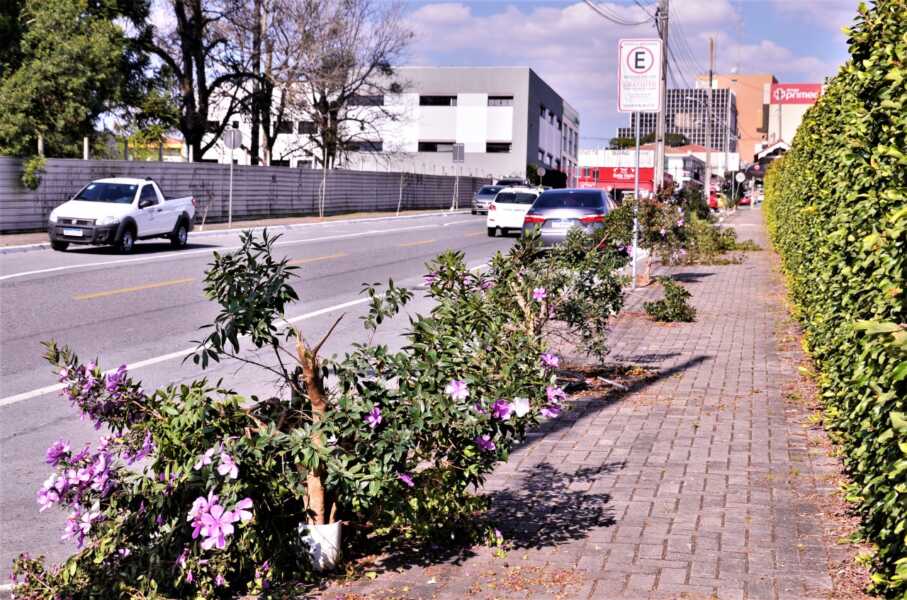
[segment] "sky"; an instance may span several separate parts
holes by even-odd
[[[534,0],[467,0],[455,1],[409,0],[406,18],[415,36],[404,63],[411,65],[476,66],[529,66],[580,112],[581,147],[602,147],[629,118],[616,110],[616,59],[618,39],[628,37],[658,37],[653,24],[619,26],[598,15],[581,0],[567,1]],[[707,73],[709,36],[716,39],[716,73],[726,73],[736,67],[740,73],[772,73],[779,82],[799,83],[820,82],[835,73],[848,56],[844,27],[851,25],[859,0],[670,0],[669,41],[677,61],[668,87],[693,87],[696,74]],[[595,2],[628,22],[641,22],[654,13],[655,0]]]

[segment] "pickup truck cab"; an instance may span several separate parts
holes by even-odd
[[[196,202],[191,196],[169,199],[164,196],[156,183],[150,179],[127,178],[108,178],[93,181],[84,187],[69,200],[53,210],[49,216],[48,233],[53,250],[64,251],[71,244],[113,245],[122,253],[132,252],[136,240],[161,237],[170,239],[172,245],[178,248],[186,245],[189,232],[192,228]]]

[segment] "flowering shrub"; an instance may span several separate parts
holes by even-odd
[[[647,314],[655,321],[668,322],[694,322],[696,315],[696,309],[688,303],[688,299],[691,295],[689,291],[681,285],[669,278],[662,277],[658,278],[664,289],[664,298],[656,301],[645,302],[643,306]]]
[[[57,505],[71,510],[64,537],[77,543],[78,552],[57,568],[23,556],[14,566],[17,597],[162,596],[220,597],[242,593],[254,594],[312,576],[298,526],[347,521],[417,536],[464,525],[483,503],[469,494],[540,419],[558,417],[566,397],[554,378],[559,359],[545,344],[546,323],[559,316],[589,339],[603,342],[604,322],[620,306],[620,285],[611,272],[626,255],[573,234],[563,248],[540,258],[536,239],[521,240],[508,255],[497,255],[484,275],[467,270],[461,253],[447,251],[429,265],[428,294],[435,303],[429,315],[412,317],[404,346],[396,353],[371,341],[381,323],[401,311],[413,294],[393,284],[365,286],[370,308],[363,321],[369,340],[329,360],[317,354],[332,327],[318,344],[311,344],[285,319],[284,308],[298,297],[289,282],[295,269],[271,254],[274,238],[245,233],[240,251],[215,257],[205,279],[206,293],[222,307],[193,358],[202,367],[226,357],[255,364],[279,376],[288,390],[287,398],[247,399],[201,381],[146,393],[122,367],[105,375],[95,363],[83,364],[67,349],[48,343],[47,359],[59,370],[66,396],[97,426],[111,433],[94,446],[75,450],[63,439],[49,447],[46,460],[55,470],[36,496],[41,510]],[[260,353],[243,353],[240,341],[248,339],[255,350],[272,349],[274,361],[260,362]]]

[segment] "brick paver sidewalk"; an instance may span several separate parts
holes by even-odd
[[[680,268],[672,271],[692,293],[698,316],[693,324],[654,324],[643,316],[641,302],[660,294],[655,285],[631,295],[610,339],[612,360],[655,368],[659,376],[626,393],[578,398],[573,411],[544,427],[495,472],[484,489],[493,495],[498,525],[512,545],[502,557],[487,548],[472,548],[452,558],[422,560],[418,565],[392,558],[376,566],[374,577],[328,588],[324,598],[446,598],[747,599],[825,598],[832,587],[828,564],[836,558],[820,516],[822,499],[830,493],[838,465],[818,448],[811,447],[802,424],[803,409],[785,398],[784,388],[796,378],[796,354],[781,351],[778,338],[784,326],[783,287],[769,251],[749,253],[742,264]],[[743,209],[729,220],[741,239],[751,239],[768,249],[760,212]]]

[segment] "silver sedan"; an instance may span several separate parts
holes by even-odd
[[[473,203],[471,214],[483,213],[484,214],[488,212],[489,207],[494,199],[498,192],[502,190],[505,186],[493,185],[487,185],[482,187],[479,191],[474,194]]]
[[[555,189],[542,192],[524,218],[523,231],[527,233],[537,228],[540,233],[543,246],[549,247],[561,242],[566,238],[568,231],[574,227],[580,227],[589,232],[603,226],[605,216],[616,207],[603,191],[594,189]]]

